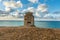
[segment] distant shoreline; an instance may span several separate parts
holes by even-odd
[[[60,20],[39,20],[41,21],[35,20],[35,22],[43,22],[54,21],[60,21]],[[20,22],[18,21],[23,22],[25,21],[23,20],[0,20],[1,22],[4,21],[2,22],[6,21],[9,22],[7,21],[15,22],[13,21],[17,22],[15,21]]]

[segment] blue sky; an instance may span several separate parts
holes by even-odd
[[[60,11],[60,0],[49,0],[51,1],[47,1],[47,3],[46,4],[50,7],[48,7],[50,12]]]
[[[60,0],[46,0],[46,2],[45,3],[48,7],[49,12],[51,12],[60,11]],[[27,5],[30,3],[34,5],[30,5],[35,8],[38,6],[38,3],[32,3],[27,0],[20,0],[23,5],[23,7],[18,9],[24,9],[28,7],[24,5],[28,4]],[[3,4],[3,0],[0,2],[0,10],[4,10],[5,8],[5,6]],[[39,3],[44,4],[44,2],[45,0],[39,0]],[[16,1],[20,1],[18,0],[13,0]],[[6,1],[7,1],[8,0],[6,0]],[[24,8],[24,6],[25,6],[25,7]]]
[[[60,17],[60,16],[58,16],[52,13],[57,12],[60,12],[60,0],[0,0],[0,10],[2,10],[8,12],[12,14],[20,12],[20,13],[23,12],[21,13],[28,11],[34,12],[36,15],[40,17],[42,12],[42,14],[49,12],[47,13],[49,14],[43,15],[47,17],[50,16],[57,17],[55,16],[59,17]],[[59,13],[58,15],[60,15]],[[57,14],[58,13],[56,13],[56,14]]]

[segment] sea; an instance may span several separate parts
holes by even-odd
[[[60,28],[60,21],[35,21],[34,24],[36,27],[43,28]],[[22,21],[0,21],[0,27],[5,27],[3,26],[8,27],[14,27],[23,26],[24,24],[24,22]]]

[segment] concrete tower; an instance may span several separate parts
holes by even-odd
[[[34,13],[30,12],[27,12],[25,16],[24,17],[24,26],[26,27],[30,27],[34,26],[34,16],[32,14]]]

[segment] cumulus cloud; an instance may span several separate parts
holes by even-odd
[[[11,14],[14,15],[16,17],[20,16],[19,15],[19,11],[17,10],[13,13],[15,14]]]
[[[35,11],[37,10],[33,7],[28,7],[28,8],[23,10],[22,13],[29,12],[33,12],[34,14],[34,16],[38,17],[42,17],[39,15],[41,14]]]
[[[46,4],[39,4],[37,8],[37,11],[45,12],[49,11],[46,9],[48,9]]]
[[[4,1],[3,3],[5,7],[12,7],[13,8],[22,7],[22,3],[19,1],[16,2],[12,1]]]
[[[21,2],[21,1],[17,1],[16,5],[17,7],[21,7],[22,9],[23,5]]]
[[[52,18],[50,19],[54,18],[53,19],[57,17],[57,15],[55,14],[50,13],[48,14],[47,14],[43,17],[46,18]]]
[[[5,11],[10,12],[11,10],[11,8],[7,7],[6,6]]]
[[[29,7],[27,10],[31,12],[34,12],[35,8],[33,7]]]
[[[11,1],[13,2],[9,2],[5,1],[7,2],[3,2],[4,6],[7,7],[11,7],[15,8],[16,6],[15,2]]]
[[[27,11],[31,12],[35,12],[35,8],[33,7],[28,7],[28,8],[23,10],[22,12],[29,12]]]
[[[22,8],[23,6],[23,5],[20,1],[14,2],[16,1],[3,1],[3,5],[5,6],[5,10],[8,11],[10,11],[12,7],[13,8],[15,9],[16,8]]]
[[[53,14],[47,14],[43,17],[49,17],[47,16],[51,17],[52,16],[53,18]]]
[[[27,0],[33,3],[37,3],[39,1],[37,0]]]
[[[35,15],[39,17],[42,17],[43,19],[44,15],[46,15],[48,11],[48,8],[46,4],[39,4],[35,10],[34,11]]]
[[[39,17],[41,17],[41,15],[37,12],[34,14]]]
[[[56,12],[47,14],[43,17],[45,18],[53,18],[57,19],[60,18],[60,11],[56,11]]]
[[[30,12],[36,13],[35,14],[36,16],[41,17],[39,12],[47,12],[48,8],[46,4],[38,4],[37,8],[31,7],[26,8],[28,9],[24,9],[23,8],[22,13],[24,12],[24,13],[29,11]],[[22,1],[18,1],[16,2],[12,0],[13,1],[4,1],[3,3],[6,8],[4,9],[9,12],[13,9],[11,8],[22,8],[23,6],[24,5],[20,2]],[[34,3],[38,2],[38,0],[28,0],[33,3]],[[17,15],[15,11],[14,11],[16,15]]]
[[[45,15],[47,13],[48,9],[46,4],[40,4],[36,7],[38,8],[31,7],[27,7],[29,8],[23,10],[22,12],[25,12],[30,11],[28,12],[33,12],[36,16],[41,17]]]

